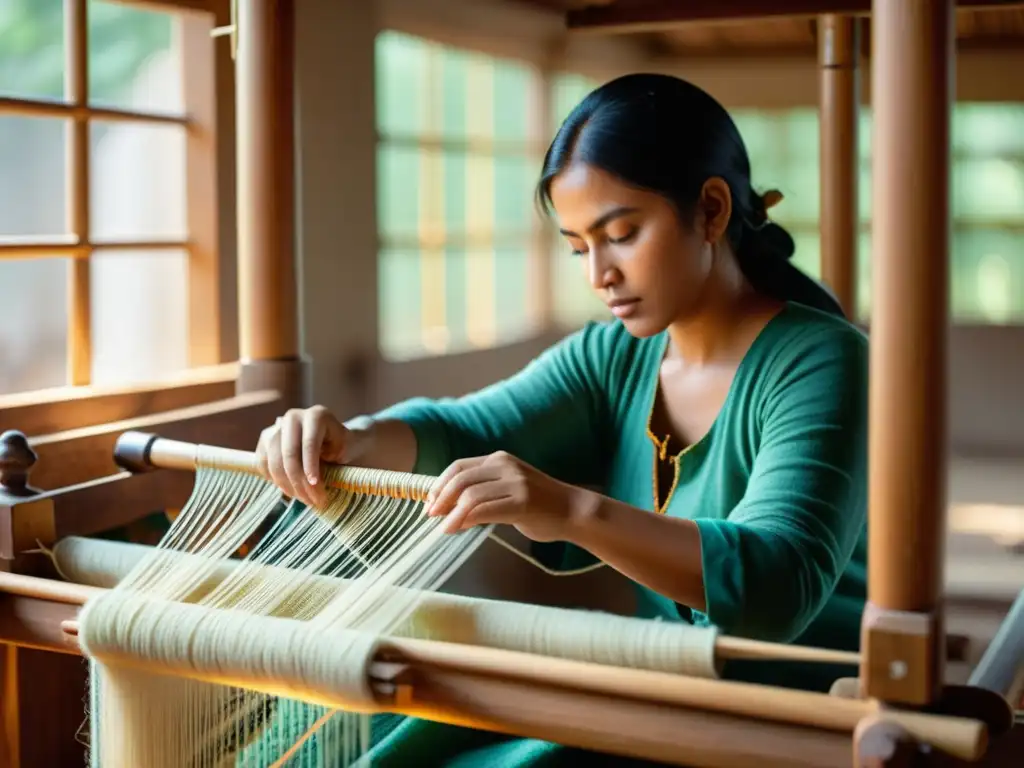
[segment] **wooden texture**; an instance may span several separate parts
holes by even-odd
[[[641,699],[674,707],[683,707],[852,734],[864,718],[879,713],[877,702],[733,682],[711,680],[555,658],[491,648],[409,638],[382,638],[376,660],[402,664],[418,670],[445,670],[460,674],[485,675],[521,684],[570,687],[581,693],[617,698]],[[987,740],[987,725],[971,718],[939,716],[893,710],[882,713],[887,721],[896,723],[921,742],[964,759],[976,759],[983,754]],[[48,607],[53,602],[83,602],[99,590],[0,573],[0,593],[40,596]],[[187,669],[168,665],[168,674],[189,674]],[[77,634],[77,621],[64,621],[68,633]]]
[[[941,600],[944,580],[947,455],[947,360],[950,223],[950,128],[953,97],[953,0],[874,0],[874,53],[871,64],[874,119],[873,168],[872,338],[870,367],[868,612],[863,623],[864,681],[867,695],[910,704],[926,704],[936,697],[943,675]],[[928,627],[925,639],[915,630],[894,629],[895,619],[916,613]],[[884,641],[873,642],[873,632],[884,633]]]
[[[186,218],[190,247],[188,253],[188,366],[214,365],[224,361],[221,346],[221,324],[219,230],[220,212],[217,193],[218,151],[216,48],[211,36],[216,20],[212,14],[191,14],[179,20],[181,77],[185,111],[191,122],[186,136],[185,155]]]
[[[96,106],[70,101],[51,101],[5,96],[0,98],[0,114],[15,114],[32,117],[53,117],[77,120],[96,119],[106,122],[128,122],[148,124],[168,124],[188,125],[188,118],[182,115],[164,114]]]
[[[808,19],[824,14],[851,15],[868,15],[872,10],[872,0],[728,0],[621,0],[615,3],[567,11],[567,27],[575,33],[610,34],[660,32],[676,29],[695,22],[757,20],[764,20],[791,17]],[[957,6],[964,9],[997,10],[1024,7],[1022,0],[958,0]]]
[[[238,43],[236,71],[238,138],[237,183],[239,242],[239,340],[241,361],[297,359],[299,349],[295,255],[295,224],[293,62],[294,9],[292,0],[238,0]]]
[[[820,87],[820,202],[821,270],[823,280],[832,290],[840,304],[851,318],[856,317],[857,299],[856,295],[858,243],[858,182],[859,172],[858,123],[860,107],[860,82],[858,36],[859,20],[848,16],[827,15],[818,20]]]
[[[80,111],[89,104],[88,0],[64,0],[65,54],[66,67],[65,82],[65,99],[78,110],[68,129],[66,144],[67,184],[66,210],[68,218],[67,230],[81,243],[88,242],[90,235],[90,150],[88,117]],[[70,385],[87,385],[91,381],[92,341],[90,253],[87,249],[68,264],[68,327],[67,372]]]
[[[40,458],[31,475],[32,484],[45,490],[70,486],[120,472],[114,461],[114,446],[121,433],[134,430],[159,432],[170,439],[218,444],[228,448],[254,449],[261,431],[268,426],[284,411],[277,391],[263,391],[187,408],[69,431],[33,437],[30,443]]]
[[[0,397],[0,432],[13,429],[30,436],[75,430],[107,423],[139,418],[161,412],[182,409],[232,397],[235,393],[235,382],[238,372],[237,364],[193,370],[184,380],[118,387],[61,388]]]

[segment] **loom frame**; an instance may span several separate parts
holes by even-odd
[[[934,251],[947,251],[949,162],[941,156],[943,139],[930,131],[915,132],[915,111],[947,123],[953,98],[949,82],[926,76],[937,69],[948,71],[955,54],[950,36],[953,0],[879,0],[842,3],[777,1],[773,3],[659,3],[658,24],[679,24],[694,16],[683,7],[699,5],[704,19],[730,14],[739,20],[761,15],[839,11],[819,16],[825,31],[819,61],[822,72],[822,192],[823,270],[844,306],[852,306],[853,239],[843,235],[855,226],[856,177],[845,172],[855,155],[858,69],[855,16],[870,13],[876,34],[874,68],[880,129],[890,142],[890,158],[906,158],[905,166],[893,162],[876,175],[876,198],[884,201],[887,188],[924,190],[925,203],[914,204],[914,195],[894,195],[885,206],[894,214],[878,228],[881,235],[875,254],[875,284],[880,296],[873,325],[872,393],[870,611],[865,622],[861,692],[898,707],[931,706],[940,700],[945,637],[941,599],[944,522],[945,428],[942,418],[921,419],[921,413],[945,413],[946,264],[933,260]],[[290,152],[271,153],[271,146],[293,148],[292,36],[293,12],[291,0],[239,0],[239,18],[230,30],[238,38],[237,87],[239,110],[239,293],[242,366],[235,382],[237,393],[273,392],[268,409],[308,402],[308,365],[299,352],[294,274],[294,170]],[[3,499],[0,508],[0,544],[12,558],[24,550],[27,536],[89,533],[89,515],[122,503],[126,494],[138,500],[170,498],[183,491],[179,473],[159,472],[146,475],[123,474],[47,492]],[[50,601],[8,596],[0,598],[0,636],[10,649],[60,628],[59,610]],[[234,414],[250,427],[271,422],[264,413],[244,412],[238,403],[224,402],[224,421],[197,422],[171,411],[164,424],[146,424],[167,436],[231,445],[228,423]],[[627,8],[605,2],[568,15],[568,27],[589,34],[607,34],[630,21]],[[69,454],[111,457],[101,442],[83,442],[68,450]],[[898,470],[917,479],[918,496],[907,498],[895,476]],[[909,354],[919,342],[911,333],[918,332],[928,353],[920,364]],[[34,442],[40,446],[72,444],[72,437],[55,436]],[[907,541],[922,542],[913,562],[902,556]],[[758,765],[772,764],[770,740],[767,734],[763,755],[756,755]],[[106,438],[141,426],[122,424],[107,430]],[[882,733],[883,753],[901,734]],[[727,744],[740,725],[715,737]],[[689,732],[713,731],[703,719]],[[886,397],[904,409],[882,410]],[[794,765],[791,749],[784,746],[785,765]],[[864,749],[871,740],[863,733],[854,741]],[[899,71],[911,73],[899,80],[888,77]],[[929,408],[910,407],[920,397]],[[238,449],[254,445],[239,438]],[[924,568],[924,579],[910,572]],[[895,679],[890,671],[906,669]]]

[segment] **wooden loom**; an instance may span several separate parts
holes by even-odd
[[[877,209],[891,217],[876,216],[876,297],[872,333],[870,609],[866,615],[860,677],[865,700],[853,701],[548,660],[479,648],[448,648],[439,644],[395,643],[367,673],[401,711],[481,728],[490,728],[612,751],[627,732],[631,752],[687,765],[837,765],[849,761],[851,733],[861,758],[884,752],[899,740],[928,742],[977,758],[984,749],[982,730],[994,742],[986,760],[998,761],[999,735],[1010,727],[1004,698],[1018,685],[1022,612],[1019,600],[973,682],[997,694],[969,697],[942,687],[945,638],[941,600],[945,455],[945,382],[946,264],[933,255],[947,252],[946,234],[948,171],[944,132],[932,129],[947,124],[952,98],[949,83],[929,75],[951,66],[951,2],[876,0],[874,9],[877,143]],[[240,1],[240,13],[249,14],[252,39],[238,49],[239,130],[254,139],[240,144],[240,166],[252,177],[239,185],[241,240],[242,371],[237,396],[217,405],[105,428],[111,457],[114,437],[131,429],[151,429],[169,437],[241,448],[255,444],[254,433],[289,405],[307,401],[294,324],[290,197],[268,197],[290,188],[291,168],[260,149],[271,144],[290,146],[290,4]],[[126,473],[46,493],[34,493],[27,481],[28,455],[14,438],[15,455],[3,489],[9,498],[0,509],[0,555],[19,571],[31,570],[29,550],[71,535],[90,535],[153,508],[175,506],[187,488],[186,472]],[[823,90],[823,169],[837,168],[825,181],[823,222],[826,275],[851,276],[854,249],[851,183],[842,163],[856,150],[847,130],[856,68],[842,59],[853,51],[851,18],[828,16],[822,26],[834,30]],[[25,658],[41,658],[28,649],[47,649],[46,658],[74,658],[74,643],[62,629],[89,590],[49,580],[9,577],[0,604],[0,638]],[[954,709],[963,719],[933,715],[922,722],[943,725],[938,734],[875,720],[879,707]],[[3,726],[21,736],[21,764],[38,765],[28,754],[39,747],[6,708]],[[74,452],[76,435],[34,445]],[[21,695],[40,687],[46,684],[22,678]],[[598,682],[565,684],[586,674]],[[919,543],[908,561],[906,541]],[[237,432],[231,416],[244,413]],[[151,505],[125,504],[132,497]]]

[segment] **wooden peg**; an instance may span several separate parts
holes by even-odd
[[[9,430],[0,434],[0,492],[15,497],[27,497],[35,495],[41,492],[29,485],[29,478],[33,465],[38,461],[38,456],[31,447],[27,438],[21,431]]]

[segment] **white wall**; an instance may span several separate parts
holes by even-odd
[[[398,364],[380,363],[377,352],[376,259],[373,80],[373,38],[379,27],[397,27],[414,34],[435,34],[454,44],[492,46],[508,54],[518,51],[549,64],[563,58],[599,77],[634,69],[670,69],[696,81],[729,106],[775,107],[814,104],[817,98],[817,72],[813,61],[766,59],[711,63],[649,61],[625,39],[588,38],[564,46],[557,17],[487,0],[376,0],[308,0],[297,5],[299,171],[302,307],[305,350],[315,361],[314,397],[347,417],[413,395],[460,394],[512,373],[553,340],[558,334],[493,350]],[[956,327],[951,333],[951,436],[955,451],[977,455],[1024,455],[1024,327]],[[962,55],[958,65],[959,98],[1024,100],[1024,80],[997,76],[996,71],[1019,71],[1024,63],[1024,51]],[[348,374],[368,362],[358,379]]]

